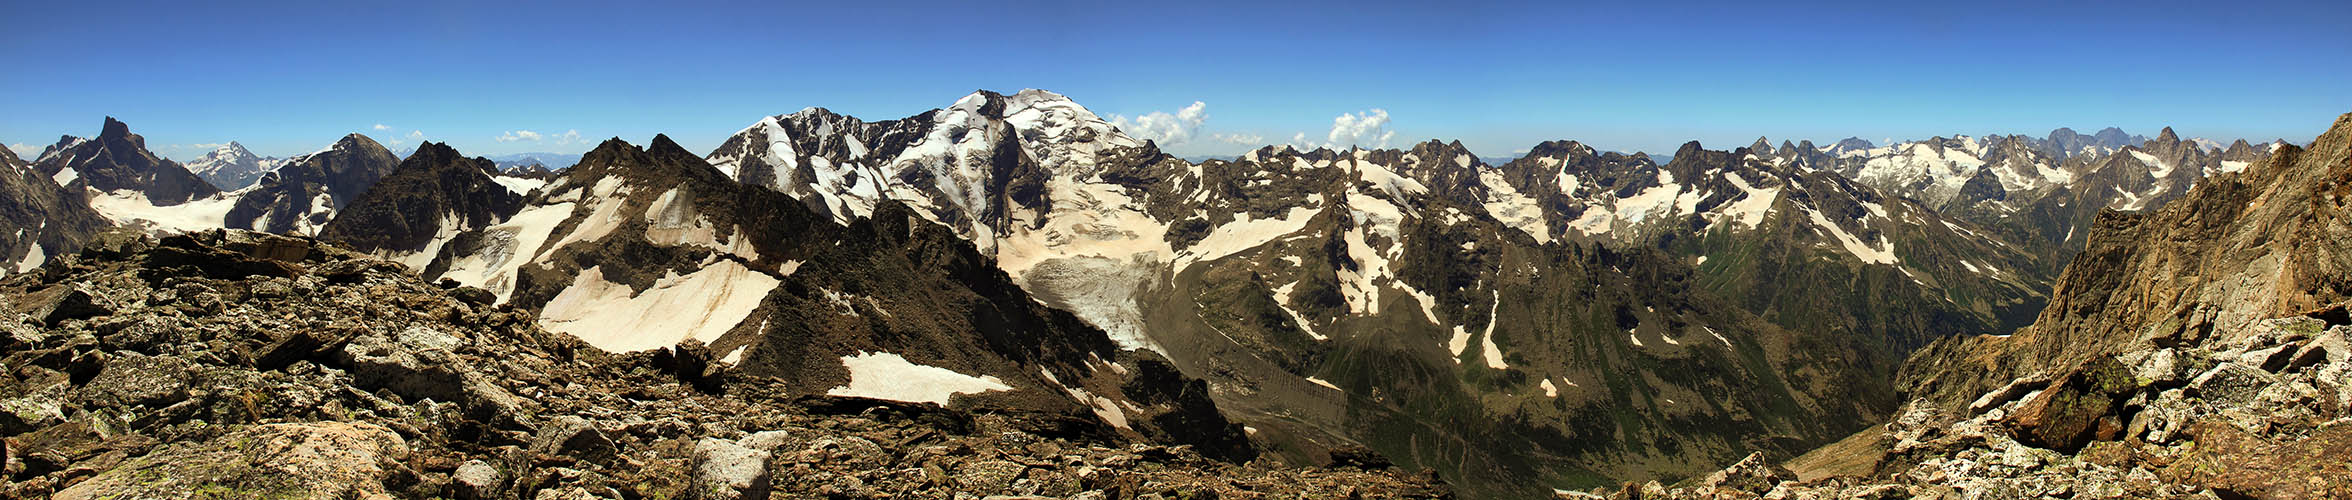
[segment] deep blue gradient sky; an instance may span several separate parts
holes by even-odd
[[[1953,134],[2042,133],[2064,125],[2086,133],[2109,125],[2148,135],[2169,124],[2185,136],[2310,139],[2352,103],[2352,1],[2311,2],[2125,2],[2062,6],[1977,2],[1770,5],[1613,2],[1607,4],[1435,2],[1277,6],[1274,2],[1105,2],[753,5],[648,2],[562,4],[477,2],[346,5],[342,2],[166,3],[9,2],[0,9],[0,57],[15,63],[0,83],[0,142],[37,148],[62,134],[93,135],[103,115],[119,116],[167,157],[190,159],[206,144],[238,140],[265,156],[307,153],[348,132],[363,132],[404,152],[421,139],[449,142],[469,154],[583,150],[613,135],[640,143],[660,132],[700,152],[762,116],[819,106],[870,119],[896,118],[947,105],[975,89],[1060,91],[1101,114],[1134,117],[1202,102],[1205,114],[1191,140],[1166,147],[1180,154],[1235,153],[1246,147],[1214,136],[1325,143],[1338,115],[1384,109],[1398,145],[1429,138],[1460,139],[1482,155],[1508,155],[1546,139],[1579,139],[1602,149],[1664,151],[1693,138],[1715,148],[1737,147],[1763,134],[1774,139],[1911,138]]]

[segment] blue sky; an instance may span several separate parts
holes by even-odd
[[[761,117],[816,105],[870,119],[892,119],[947,105],[975,89],[1050,88],[1106,115],[1154,120],[1176,154],[1232,154],[1256,143],[1409,142],[1459,138],[1481,155],[1506,156],[1547,139],[1578,139],[1602,149],[1668,151],[1688,139],[1727,149],[1755,139],[1920,138],[1939,134],[2041,133],[2065,125],[2087,133],[2109,125],[2148,135],[2169,124],[2185,136],[2310,139],[2352,102],[2352,2],[2127,2],[2053,6],[2044,3],[1918,2],[1790,4],[1406,2],[1397,3],[1038,2],[832,3],[818,4],[423,2],[156,3],[12,2],[1,8],[0,55],[17,68],[0,80],[0,142],[37,149],[62,134],[93,135],[105,114],[122,118],[166,156],[192,159],[205,145],[236,140],[264,155],[301,154],[358,131],[405,152],[419,140],[445,141],[470,154],[582,150],[615,135],[639,143],[661,132],[700,152]],[[1335,118],[1359,119],[1335,135]]]

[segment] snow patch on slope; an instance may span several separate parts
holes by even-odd
[[[1316,332],[1308,320],[1288,305],[1293,291],[1298,282],[1292,282],[1273,289],[1273,297],[1278,307],[1288,314],[1305,334],[1318,341],[1325,341],[1329,338]]]
[[[1720,212],[1720,218],[1727,219],[1736,225],[1752,228],[1759,227],[1779,196],[1780,188],[1762,188],[1754,187],[1742,176],[1732,172],[1725,172],[1722,177],[1745,194],[1743,198],[1724,205]]]
[[[688,337],[708,344],[742,322],[781,281],[731,261],[722,261],[683,276],[670,273],[642,292],[634,292],[628,285],[606,282],[598,266],[582,270],[571,285],[547,303],[538,322],[547,329],[571,334],[601,349],[614,352],[629,352],[671,346]]]
[[[542,179],[497,175],[490,177],[493,181],[510,192],[519,195],[527,195],[533,191],[545,185],[547,181]]]
[[[1181,251],[1176,259],[1176,271],[1180,273],[1194,263],[1218,259],[1274,241],[1277,237],[1295,233],[1303,229],[1316,211],[1305,206],[1294,206],[1280,218],[1252,220],[1247,212],[1236,214],[1236,220],[1214,228],[1205,238]],[[1309,198],[1309,204],[1320,204],[1319,194]]]
[[[1496,219],[1531,236],[1540,244],[1549,242],[1552,238],[1542,210],[1533,198],[1522,194],[1502,178],[1499,172],[1493,169],[1485,169],[1480,172],[1480,182],[1489,189],[1488,199],[1483,205],[1487,212]]]
[[[1901,261],[1895,254],[1895,246],[1881,234],[1877,246],[1884,246],[1883,250],[1864,242],[1825,217],[1817,210],[1808,207],[1804,209],[1814,224],[1826,230],[1842,247],[1865,263],[1876,264],[1896,264]]]
[[[994,376],[970,376],[947,369],[913,363],[894,353],[861,351],[857,354],[842,356],[842,364],[850,373],[849,384],[829,389],[827,395],[859,397],[907,402],[947,404],[953,395],[1013,390]]]
[[[481,250],[452,261],[442,276],[467,285],[488,289],[496,295],[498,303],[503,303],[510,297],[522,264],[534,261],[542,246],[558,225],[573,213],[574,203],[563,202],[553,204],[528,207],[501,223],[484,230],[484,241]]]
[[[126,189],[97,194],[90,198],[91,207],[118,225],[144,227],[154,231],[181,233],[223,228],[226,214],[236,203],[235,197],[217,196],[174,205],[157,206],[143,192]]]
[[[32,242],[28,248],[27,252],[17,264],[15,272],[24,273],[38,268],[45,263],[47,257],[41,245],[37,242]],[[22,232],[20,228],[19,232],[20,236]]]

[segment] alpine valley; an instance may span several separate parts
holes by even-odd
[[[1765,140],[1725,150],[1689,141],[1664,159],[1556,139],[1503,159],[1435,139],[1399,149],[1262,147],[1233,157],[1178,158],[1056,92],[976,92],[910,117],[871,120],[813,108],[761,118],[699,153],[658,134],[640,144],[614,137],[583,153],[473,157],[437,142],[400,156],[363,134],[342,135],[312,154],[263,158],[232,142],[185,165],[155,155],[128,125],[108,117],[94,140],[66,135],[31,160],[0,155],[1,434],[8,498],[1327,498],[2341,498],[2352,495],[2352,247],[2352,114],[2304,145],[2059,129],[2043,135],[1958,135],[1889,144]]]

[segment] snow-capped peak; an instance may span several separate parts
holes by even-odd
[[[1002,119],[1014,128],[1022,139],[1021,144],[1050,171],[1062,171],[1066,168],[1092,167],[1094,155],[1111,148],[1139,147],[1143,142],[1126,135],[1100,116],[1062,95],[1042,90],[1026,89],[1006,99]]]
[[[249,185],[261,176],[287,160],[273,157],[261,157],[251,152],[239,143],[232,141],[184,165],[187,169],[215,186],[232,189]]]

